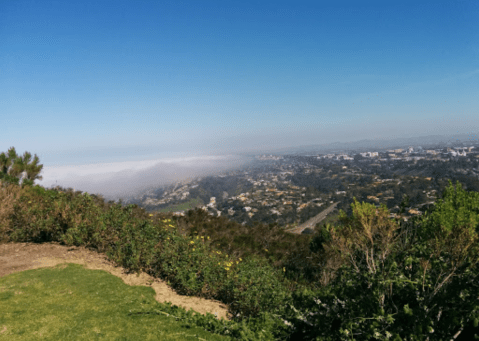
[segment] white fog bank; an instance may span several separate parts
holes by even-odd
[[[252,158],[235,155],[224,155],[220,156],[206,156],[184,157],[139,161],[129,161],[63,166],[45,166],[42,172],[43,180],[37,180],[36,183],[47,188],[58,186],[69,188],[93,194],[99,194],[109,200],[115,200],[137,194],[143,190],[170,184],[180,181],[190,180],[199,177],[218,174],[225,171],[241,168],[252,162]]]

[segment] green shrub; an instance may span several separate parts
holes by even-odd
[[[296,335],[305,340],[369,340],[373,339],[386,340],[450,340],[472,322],[479,320],[479,303],[477,296],[479,289],[479,193],[464,192],[458,183],[455,189],[451,183],[433,212],[409,224],[400,226],[392,220],[387,220],[388,212],[384,207],[378,209],[370,204],[355,202],[352,206],[353,215],[349,217],[342,216],[343,225],[330,228],[330,241],[324,244],[332,259],[337,258],[335,275],[330,284],[316,291],[294,294],[294,304],[288,308],[289,320],[294,326]]]

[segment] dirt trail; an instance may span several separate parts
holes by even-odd
[[[179,295],[170,288],[165,282],[143,273],[138,276],[137,274],[128,274],[124,268],[115,266],[105,255],[87,249],[83,247],[69,247],[53,243],[45,243],[41,244],[29,243],[9,243],[5,244],[0,244],[0,278],[15,272],[45,267],[52,267],[62,263],[74,263],[83,265],[88,269],[95,269],[104,270],[120,278],[128,285],[136,285],[151,286],[156,292],[156,300],[159,302],[170,302],[175,305],[180,306],[188,310],[191,309],[200,313],[204,314],[208,312],[216,315],[220,318],[227,318],[227,306],[220,302],[196,297],[185,296]]]

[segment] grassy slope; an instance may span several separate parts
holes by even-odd
[[[69,264],[56,267],[25,271],[0,278],[0,303],[2,310],[0,317],[0,340],[206,340],[227,340],[228,338],[212,334],[197,327],[188,326],[161,312],[162,304],[155,301],[153,289],[139,286],[132,287],[125,284],[120,279],[101,270],[88,270],[79,265]]]
[[[190,209],[194,209],[196,207],[203,205],[203,203],[201,199],[195,198],[197,199],[192,199],[184,203],[168,206],[154,211],[164,213],[180,211],[186,211]]]

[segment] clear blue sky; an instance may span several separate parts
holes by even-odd
[[[131,158],[139,151],[153,153],[182,152],[201,154],[220,151],[229,152],[363,139],[477,132],[479,118],[479,0],[419,1],[176,1],[88,1],[18,1],[0,1],[0,152],[14,145],[21,154],[26,150],[39,155],[44,164],[61,161],[64,154],[81,156],[86,163],[103,158]]]

